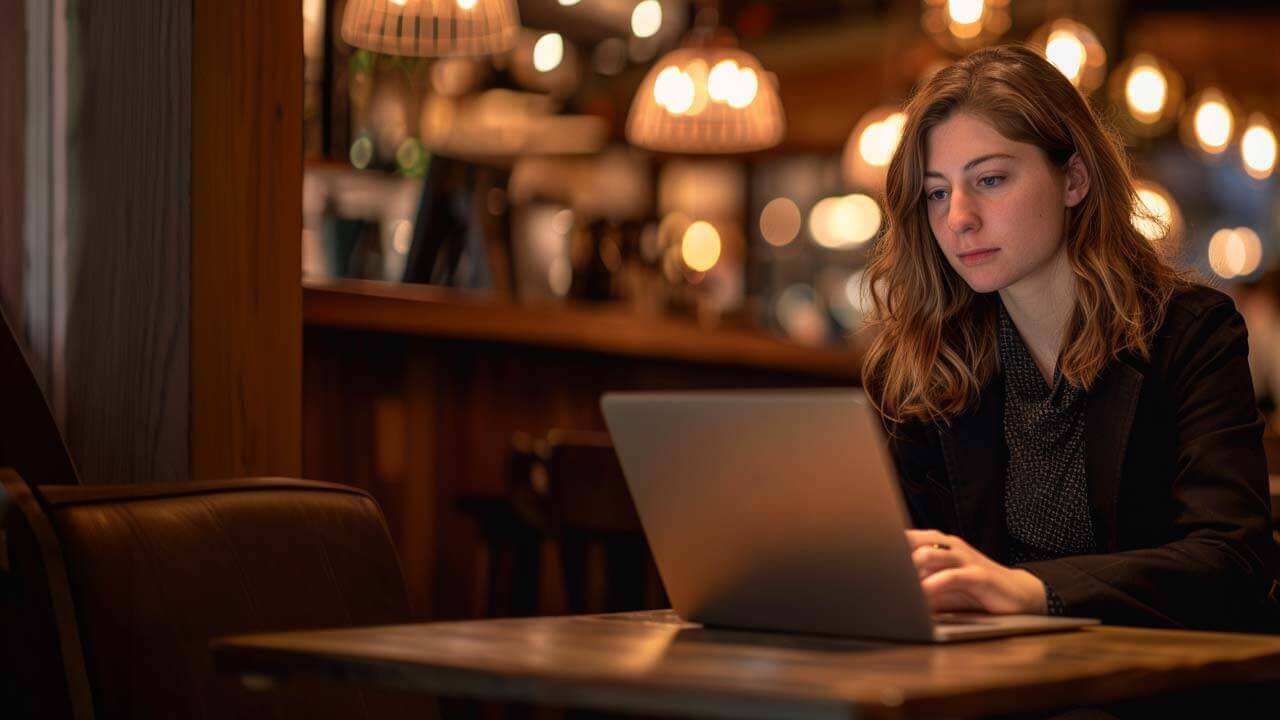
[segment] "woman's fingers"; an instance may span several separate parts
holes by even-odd
[[[941,570],[932,574],[922,580],[921,585],[930,606],[934,611],[949,610],[961,610],[992,611],[983,598],[983,570],[969,565]]]
[[[959,567],[964,564],[960,554],[952,550],[944,550],[928,545],[923,545],[912,551],[912,560],[921,579],[945,569]]]
[[[916,530],[908,529],[906,534],[909,545],[913,550],[922,546],[941,545],[953,548],[964,542],[958,538],[935,530]]]

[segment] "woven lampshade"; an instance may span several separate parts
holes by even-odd
[[[466,56],[489,55],[508,51],[516,44],[519,28],[519,16],[515,0],[348,0],[342,22],[342,39],[350,45],[381,53],[409,56]]]
[[[633,145],[656,151],[676,153],[735,153],[765,149],[780,143],[785,131],[785,120],[782,106],[772,79],[752,55],[733,47],[689,47],[674,50],[655,63],[641,84],[631,107],[627,125],[627,137]]]

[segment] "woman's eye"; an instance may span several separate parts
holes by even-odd
[[[926,199],[930,201],[935,201],[945,199],[947,190],[938,189],[927,192]]]
[[[979,183],[985,187],[994,187],[1000,184],[1004,178],[1003,176],[988,176],[980,179]]]

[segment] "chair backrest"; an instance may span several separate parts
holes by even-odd
[[[615,450],[607,433],[557,430],[550,431],[546,438],[546,465],[549,478],[547,491],[555,518],[561,528],[604,533],[642,534],[641,526]]]
[[[62,616],[57,617],[69,696],[81,685],[92,695],[92,716],[72,704],[70,718],[381,717],[403,713],[386,698],[349,688],[283,686],[279,692],[253,693],[241,688],[237,678],[215,674],[207,644],[214,638],[233,634],[407,622],[409,610],[399,564],[381,512],[370,496],[352,487],[294,480],[268,479],[138,486],[41,487],[32,492],[13,472],[0,470],[7,496],[35,495],[40,507],[24,509],[25,522],[4,530],[11,536],[44,523],[50,531],[9,542],[10,547],[43,547],[43,558],[10,556],[9,576],[42,574],[53,600],[74,608],[70,633]],[[1,609],[5,613],[32,610],[20,605]],[[30,564],[38,561],[45,572],[30,572]]]
[[[78,483],[76,471],[48,404],[7,319],[0,309],[0,467],[13,467],[23,477],[35,485]]]

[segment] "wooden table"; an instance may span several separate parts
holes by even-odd
[[[1025,712],[1099,704],[1164,693],[1280,681],[1280,637],[1107,627],[944,646],[894,645],[842,639],[711,629],[683,622],[669,610],[610,615],[492,620],[246,636],[214,642],[214,660],[221,671],[241,674],[248,686],[263,687],[297,676],[448,695],[644,713],[754,718],[955,717]]]

